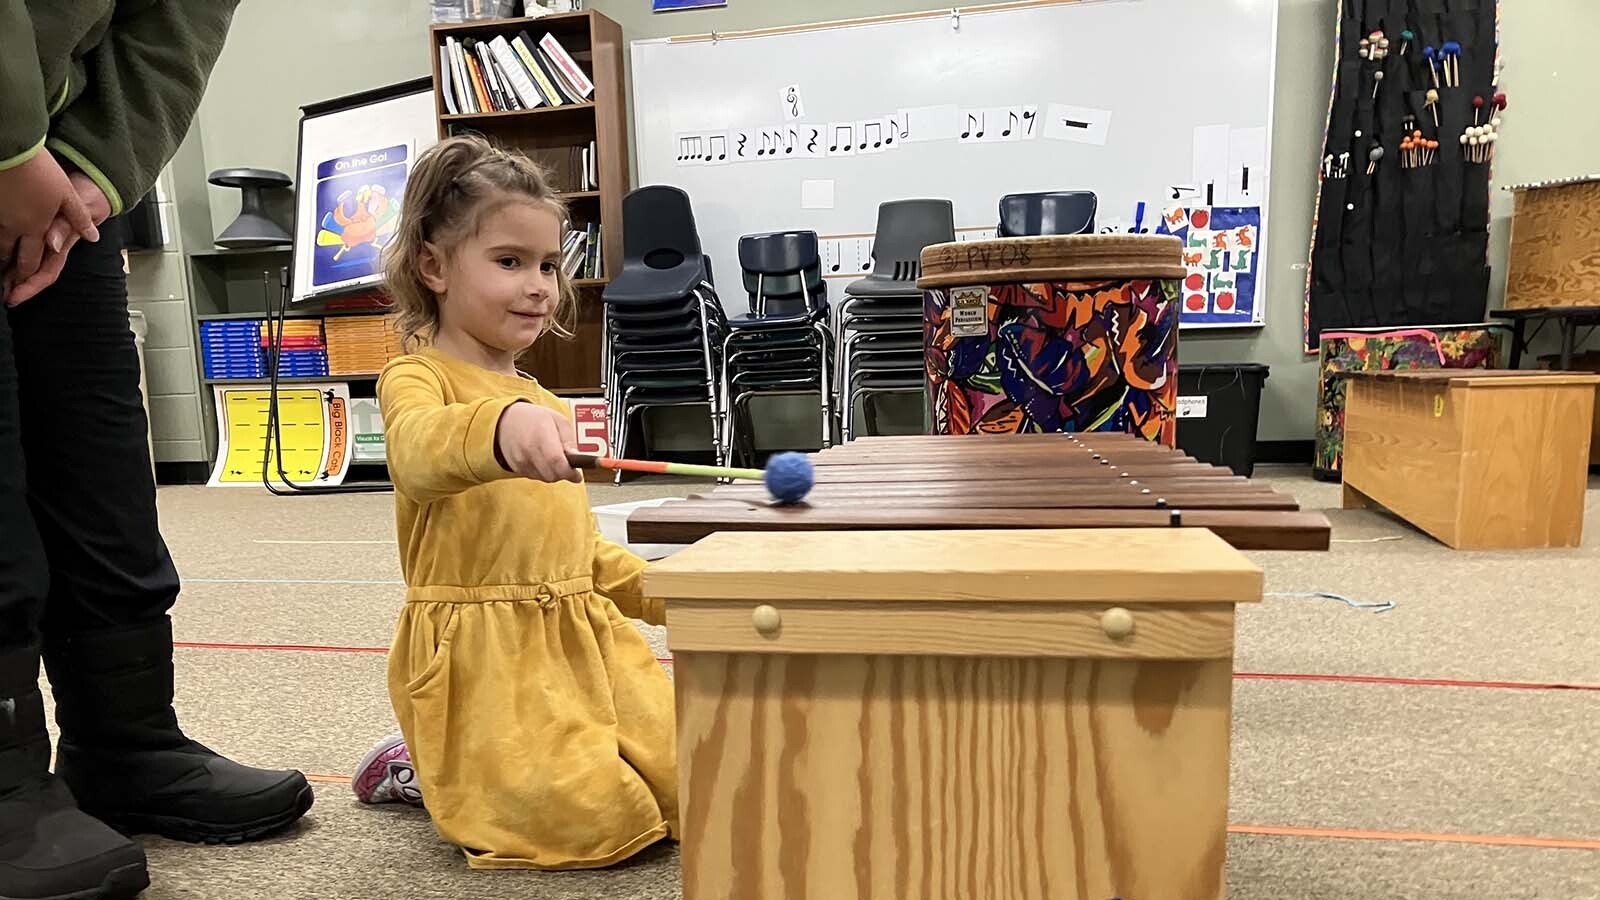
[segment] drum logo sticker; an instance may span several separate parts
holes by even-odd
[[[966,288],[953,291],[951,297],[951,336],[955,338],[987,336],[989,331],[988,324],[988,288]]]

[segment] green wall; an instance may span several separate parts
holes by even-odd
[[[293,170],[298,105],[428,73],[427,4],[418,0],[374,0],[356,5],[298,0],[244,0],[197,121],[208,168],[247,165]],[[1272,241],[1266,264],[1270,276],[1265,329],[1233,335],[1183,335],[1180,353],[1183,362],[1260,362],[1272,367],[1262,404],[1259,437],[1263,440],[1309,439],[1313,433],[1316,362],[1300,353],[1302,301],[1316,169],[1329,91],[1335,0],[1281,0],[1272,146]],[[1496,184],[1600,172],[1600,116],[1574,114],[1575,105],[1600,94],[1600,67],[1589,45],[1600,30],[1600,4],[1590,0],[1508,0],[1502,3],[1502,44],[1507,60],[1504,86],[1511,99],[1495,166]],[[589,5],[619,22],[627,39],[805,23],[934,8],[928,0],[730,0],[724,9],[652,14],[647,0],[598,0]],[[1498,304],[1502,289],[1509,198],[1495,186],[1490,307]],[[213,220],[225,224],[237,213],[237,193],[212,188]]]

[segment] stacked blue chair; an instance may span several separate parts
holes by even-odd
[[[630,192],[623,200],[623,266],[603,290],[604,326],[602,375],[615,456],[626,456],[633,417],[652,407],[707,406],[714,453],[720,459],[725,445],[725,415],[719,383],[721,343],[727,324],[711,280],[710,260],[702,252],[688,196],[682,190],[667,186],[647,186]]]
[[[843,441],[857,437],[856,410],[859,405],[869,426],[874,426],[872,399],[883,394],[924,393],[923,302],[917,283],[922,250],[927,246],[955,241],[952,202],[940,199],[910,199],[882,203],[879,209],[873,248],[874,272],[848,285],[836,321],[838,371],[835,383]],[[866,433],[876,433],[876,427],[869,427]]]
[[[729,423],[724,446],[724,465],[732,465],[736,451],[753,464],[755,453],[749,402],[757,396],[818,394],[822,447],[833,444],[830,372],[832,345],[826,289],[822,278],[817,236],[812,230],[747,235],[739,240],[738,256],[750,311],[745,315],[728,319],[723,348],[723,406]]]

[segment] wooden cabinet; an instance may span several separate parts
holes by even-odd
[[[1590,439],[1599,374],[1496,370],[1352,372],[1346,416],[1343,482],[1345,507],[1379,504],[1455,549],[1576,547],[1581,541]]]
[[[1246,557],[1206,530],[1174,529],[716,534],[650,568],[646,592],[666,598],[677,693],[683,875],[685,900],[835,900],[846,897],[1097,900],[1113,897],[1218,900],[1224,896],[1234,604],[1260,600],[1263,574]]]

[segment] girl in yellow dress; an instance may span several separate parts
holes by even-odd
[[[662,604],[641,596],[642,559],[598,536],[581,477],[566,461],[575,437],[567,405],[514,367],[517,356],[537,340],[562,338],[573,291],[561,267],[565,212],[536,163],[474,137],[444,140],[419,158],[406,187],[399,232],[386,254],[387,281],[403,333],[428,347],[388,364],[377,387],[395,496],[398,542],[407,590],[389,657],[389,689],[404,740],[371,753],[355,783],[364,800],[421,797],[442,837],[461,847],[471,868],[576,868],[612,865],[673,834],[677,820],[673,696],[668,678],[630,617],[661,624]],[[402,788],[386,775],[403,771],[416,777]]]

